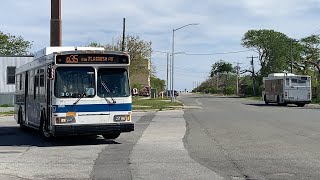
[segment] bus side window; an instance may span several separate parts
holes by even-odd
[[[33,90],[34,99],[36,99],[36,97],[38,93],[37,94],[38,88],[37,89],[39,82],[39,77],[40,76],[36,75],[34,77],[34,92]]]
[[[296,79],[291,79],[291,83],[298,83],[298,80]]]
[[[288,77],[287,79],[286,77],[286,86],[289,86],[289,82],[290,82]]]

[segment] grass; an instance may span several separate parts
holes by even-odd
[[[1,104],[0,107],[14,107],[11,105],[5,104]]]
[[[182,107],[184,105],[180,102],[172,102],[168,99],[143,99],[138,97],[134,97],[136,98],[133,98],[133,110],[159,110],[159,111],[167,109],[178,109]]]
[[[253,100],[262,100],[262,97],[258,96],[254,96],[256,97],[247,97],[248,99]]]
[[[15,112],[14,111],[10,111],[8,112],[0,112],[0,116],[3,115],[3,116],[7,116],[14,115]]]

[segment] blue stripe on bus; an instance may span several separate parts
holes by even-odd
[[[132,105],[131,103],[127,103],[125,104],[88,104],[70,105],[60,106],[54,105],[55,109],[55,113],[77,112],[97,112],[116,111],[132,111]]]

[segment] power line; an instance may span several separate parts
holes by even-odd
[[[212,55],[227,54],[233,54],[247,52],[251,52],[254,50],[242,50],[240,51],[235,51],[223,52],[209,53],[186,53],[183,55],[204,55],[204,56],[208,55]]]
[[[192,55],[190,56],[198,55],[202,55],[207,56],[212,55],[227,54],[234,54],[238,53],[251,52],[255,50],[241,50],[239,51],[234,51],[220,52],[204,53],[191,53],[181,52],[178,54],[187,55]],[[159,53],[165,53],[168,51],[164,51],[156,50],[152,52]]]

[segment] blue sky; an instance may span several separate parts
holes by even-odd
[[[298,39],[316,33],[320,34],[320,0],[220,0],[204,0],[200,1],[182,0],[161,0],[156,1],[144,0],[123,0],[119,1],[103,0],[62,0],[63,46],[82,46],[94,41],[104,44],[112,42],[112,38],[118,38],[122,29],[122,18],[126,16],[127,26],[127,34],[138,35],[143,39],[152,42],[154,51],[171,51],[172,29],[191,23],[200,23],[196,26],[189,26],[175,32],[175,52],[200,53],[215,53],[247,50],[240,45],[244,33],[251,29],[273,29],[284,33],[290,37]],[[27,40],[33,42],[32,52],[49,45],[50,9],[50,0],[3,0],[1,4],[0,19],[0,30],[4,32],[22,36]],[[175,55],[175,86],[177,90],[192,89],[194,81],[204,81],[208,76],[211,64],[221,59],[234,63],[240,61],[242,70],[250,67],[249,61],[246,57],[256,55],[253,51],[233,54],[199,55]],[[157,74],[161,79],[166,79],[166,54],[155,52],[152,56],[152,63],[156,66]],[[257,67],[258,62],[254,62]]]

